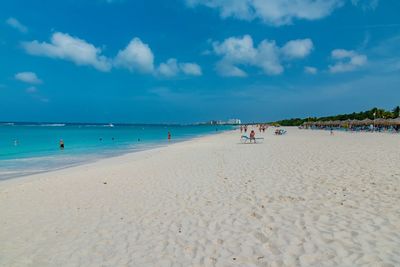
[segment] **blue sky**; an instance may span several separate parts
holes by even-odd
[[[374,107],[392,108],[400,103],[400,0],[268,0],[172,0],[168,1],[90,0],[37,1],[3,0],[0,5],[0,121],[32,121],[184,123],[238,117],[245,121],[268,121],[293,117],[318,116],[364,110]]]

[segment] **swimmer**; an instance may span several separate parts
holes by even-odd
[[[60,149],[64,149],[65,145],[63,140],[61,138],[59,144]]]

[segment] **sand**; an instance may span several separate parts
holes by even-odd
[[[327,131],[300,130],[290,127],[286,136],[274,136],[271,129],[263,135],[266,140],[261,144],[249,145],[239,144],[239,132],[228,132],[200,138],[155,149],[102,160],[91,164],[0,182],[0,266],[312,266],[400,266],[400,136],[391,134],[353,133],[340,132],[331,137]]]

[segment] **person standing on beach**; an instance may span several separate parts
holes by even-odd
[[[171,139],[171,134],[172,133],[168,132],[168,141],[172,140]]]
[[[254,142],[255,144],[256,142],[255,135],[255,131],[253,130],[251,130],[250,135],[250,144],[253,140]]]

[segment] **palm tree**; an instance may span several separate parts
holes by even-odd
[[[400,106],[395,107],[392,111],[393,113],[393,117],[396,118],[400,116]]]

